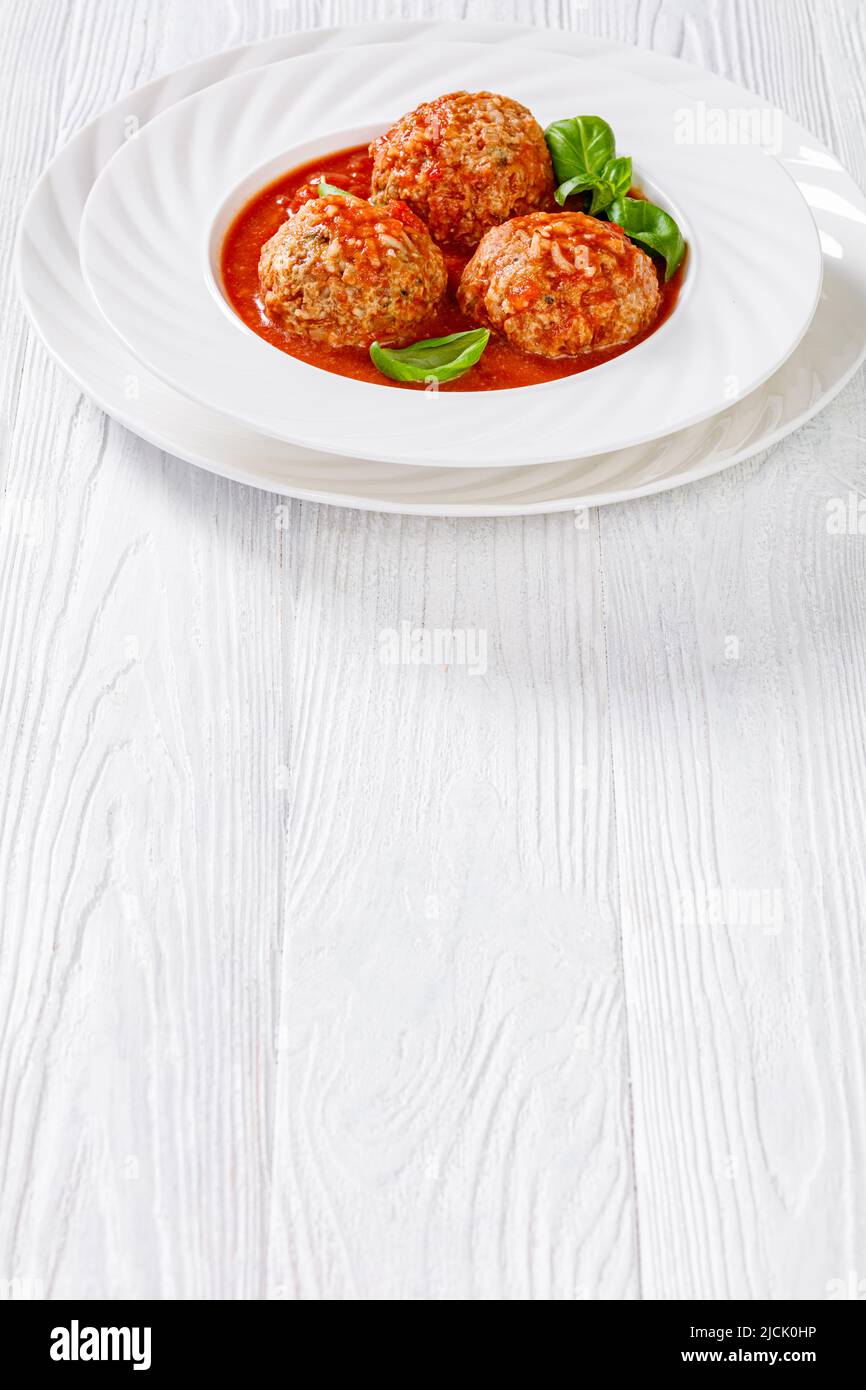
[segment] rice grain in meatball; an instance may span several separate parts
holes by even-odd
[[[285,327],[332,346],[369,346],[375,339],[392,343],[411,340],[419,322],[440,302],[448,280],[444,258],[421,221],[406,205],[397,202],[375,207],[363,199],[329,195],[306,201],[262,247],[259,265],[259,282],[266,313]]]
[[[370,146],[373,162],[371,198],[374,202],[395,198],[404,199],[425,222],[436,241],[471,250],[490,228],[512,217],[550,204],[554,186],[552,166],[543,132],[528,109],[512,99],[488,92],[455,92],[423,104],[400,119]]]
[[[504,335],[514,346],[527,352],[555,358],[621,345],[649,327],[658,312],[660,297],[657,274],[650,257],[632,243],[619,227],[579,212],[539,212],[511,220],[487,233],[463,273],[458,294],[461,309],[476,322]]]

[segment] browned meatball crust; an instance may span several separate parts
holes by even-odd
[[[652,259],[630,241],[620,228],[580,212],[539,212],[511,220],[487,232],[463,273],[458,294],[461,309],[474,321],[504,335],[515,346],[527,352],[550,357],[570,356],[623,344],[650,326],[658,311],[661,293]]]
[[[448,281],[445,260],[421,221],[402,203],[374,206],[362,199],[332,195],[310,199],[294,213],[262,248],[259,264],[259,280],[264,308],[270,317],[292,330],[333,346],[369,346],[375,339],[392,343],[410,340],[419,322],[440,302]]]
[[[455,92],[424,103],[400,119],[370,146],[373,162],[371,198],[374,202],[395,198],[404,200],[426,222],[435,241],[471,250],[490,228],[516,215],[551,204],[553,189],[553,171],[543,132],[528,109],[512,99],[488,92],[475,93]]]

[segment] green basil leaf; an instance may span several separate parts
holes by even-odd
[[[619,156],[612,160],[605,168],[603,175],[604,179],[614,187],[617,196],[625,196],[631,186],[633,176],[632,157]]]
[[[614,193],[610,184],[603,182],[595,187],[589,209],[588,208],[589,215],[596,216],[606,208],[614,199]]]
[[[553,164],[557,184],[561,185],[579,175],[591,175],[600,176],[605,167],[615,157],[615,142],[612,128],[599,116],[576,116],[554,122],[545,130],[545,137]]]
[[[450,382],[463,375],[478,362],[488,343],[490,335],[487,329],[476,329],[417,342],[404,348],[394,349],[381,346],[378,341],[371,344],[370,353],[372,361],[381,372],[394,380],[412,382],[426,382],[432,378],[441,383]]]
[[[621,197],[614,200],[604,211],[608,220],[622,227],[630,239],[643,243],[665,260],[665,282],[670,279],[682,261],[685,251],[685,242],[675,220],[667,213],[647,201],[628,197]]]
[[[555,199],[560,206],[564,205],[567,198],[573,194],[596,188],[595,177],[591,175],[578,175],[560,184],[555,191]]]
[[[631,184],[631,160],[615,156],[614,136],[610,126],[599,117],[585,116],[572,118],[553,123],[545,133],[558,183],[555,193],[556,200],[561,207],[569,196],[584,191],[592,191],[590,214],[595,215],[606,207],[613,199],[626,193]]]
[[[632,176],[632,160],[628,157],[619,157],[609,162],[601,176],[579,175],[559,185],[555,191],[555,199],[561,207],[568,197],[575,193],[592,190],[592,199],[589,211],[590,215],[596,216],[615,199],[626,194],[631,186]]]
[[[606,165],[600,181],[595,186],[589,213],[594,216],[606,208],[614,200],[625,195],[631,186],[632,176],[632,161],[630,157],[617,157]]]
[[[356,201],[365,201],[355,195],[330,184],[323,180],[319,180],[317,192],[319,197],[336,196]]]
[[[685,243],[674,219],[661,209],[643,200],[627,197],[632,179],[632,162],[630,158],[616,155],[614,134],[609,125],[598,116],[577,116],[557,121],[547,127],[545,135],[557,182],[554,198],[561,207],[572,194],[591,191],[590,216],[604,215],[612,222],[619,224],[630,238],[645,245],[665,260],[665,280],[670,279],[682,261],[685,251]]]

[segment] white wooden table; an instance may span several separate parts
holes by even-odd
[[[866,1279],[866,959],[866,535],[827,533],[827,499],[866,492],[863,374],[816,420],[764,456],[697,486],[594,513],[586,530],[569,516],[478,522],[408,520],[293,503],[278,518],[272,496],[223,481],[161,454],[104,417],[52,363],[25,323],[9,273],[2,278],[4,489],[44,504],[43,537],[4,536],[0,558],[0,1276],[54,1297],[469,1299],[823,1297]],[[866,6],[846,0],[586,0],[582,3],[199,0],[21,0],[2,9],[2,255],[9,266],[17,212],[45,163],[78,127],[134,86],[200,55],[295,27],[386,18],[532,19],[676,53],[754,88],[821,135],[866,184]],[[381,665],[377,634],[401,623],[486,630],[488,671]]]

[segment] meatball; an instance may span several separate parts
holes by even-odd
[[[262,248],[259,264],[259,280],[265,312],[285,327],[332,346],[369,345],[376,339],[391,342],[410,341],[418,324],[438,304],[446,288],[447,272],[444,258],[421,221],[401,202],[375,207],[361,198],[334,195],[313,198],[294,212]]]
[[[373,160],[371,199],[375,202],[391,198],[403,199],[426,221],[434,240],[466,249],[474,248],[486,231],[509,218],[551,204],[554,185],[552,165],[543,132],[528,109],[516,101],[488,92],[456,92],[423,104],[399,120],[369,147]]]
[[[460,307],[473,320],[503,334],[513,345],[525,351],[549,357],[570,356],[623,344],[649,326],[657,313],[660,301],[658,278],[650,257],[632,243],[619,227],[576,211],[550,213],[540,212],[516,218],[488,232],[464,270],[458,293]]]

